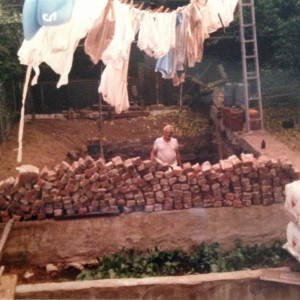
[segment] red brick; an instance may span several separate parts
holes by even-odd
[[[213,202],[213,207],[218,208],[218,207],[222,207],[223,205],[222,201],[218,200],[218,201]]]
[[[134,166],[138,166],[142,164],[142,161],[140,157],[134,157],[136,158],[132,158],[132,162]]]
[[[206,162],[202,163],[201,167],[202,171],[205,176],[210,174],[212,170],[212,166],[210,162],[208,161],[204,161]]]
[[[166,210],[173,210],[173,203],[164,203],[163,205],[163,209]]]
[[[154,205],[155,203],[155,198],[153,197],[154,198],[149,197],[147,198],[146,199],[146,204],[149,205]]]
[[[243,206],[242,201],[240,200],[234,200],[232,201],[233,207],[238,208],[244,207]]]
[[[174,206],[173,206],[175,210],[179,210],[183,209],[183,203],[181,202],[174,202]]]
[[[154,206],[154,211],[162,211],[163,209],[163,205],[161,204],[157,204],[157,202]]]
[[[172,177],[167,180],[169,180],[169,184],[172,185],[173,185],[178,181],[177,177]]]
[[[144,176],[143,177],[144,180],[146,181],[150,181],[154,178],[152,173],[149,173]]]
[[[253,163],[255,159],[253,154],[251,153],[247,154],[243,153],[241,153],[241,157],[242,165],[244,166],[248,166],[252,167],[253,165]]]
[[[238,168],[240,168],[242,164],[241,160],[235,155],[232,155],[227,158],[228,160],[229,161],[230,161],[235,169]]]
[[[186,162],[182,164],[182,167],[184,171],[186,174],[192,171],[192,166],[190,162]]]
[[[127,202],[126,206],[129,207],[134,207],[136,205],[136,201],[134,200],[127,200]]]
[[[169,187],[169,180],[165,178],[161,178],[159,183],[162,185],[166,185],[164,186],[168,185]]]
[[[119,156],[115,156],[117,157],[114,157],[111,159],[113,164],[118,168],[122,167],[124,166],[122,158]]]
[[[176,166],[172,169],[174,170],[172,171],[174,176],[179,176],[183,175],[183,170],[180,166]]]
[[[154,211],[154,205],[146,205],[144,209],[145,212],[150,213]]]

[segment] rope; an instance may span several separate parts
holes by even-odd
[[[30,64],[27,68],[25,81],[23,89],[22,100],[21,116],[20,120],[18,138],[18,152],[17,161],[19,164],[22,160],[22,156],[23,142],[22,144],[23,139],[24,125],[25,105],[26,98],[28,90],[29,82],[31,74],[32,68],[32,64]]]

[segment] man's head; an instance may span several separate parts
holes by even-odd
[[[174,131],[173,126],[168,124],[169,125],[166,125],[163,129],[163,137],[165,141],[169,141],[170,140],[172,136]]]

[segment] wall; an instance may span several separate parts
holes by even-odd
[[[180,210],[162,211],[154,213],[137,212],[130,214],[121,214],[117,216],[111,216],[65,220],[53,220],[15,222],[11,231],[4,250],[2,262],[5,266],[14,265],[22,267],[30,265],[44,266],[49,263],[57,264],[62,263],[81,262],[79,263],[97,262],[96,258],[119,251],[124,248],[145,251],[152,250],[156,247],[160,250],[174,250],[178,248],[188,251],[195,245],[199,245],[203,242],[210,244],[218,242],[222,248],[228,250],[234,248],[236,240],[241,240],[246,245],[264,244],[269,245],[278,240],[286,241],[286,227],[289,221],[282,204],[275,204],[266,207],[261,205],[241,208],[225,207],[213,209],[197,208]],[[0,229],[4,229],[4,224],[0,224]]]

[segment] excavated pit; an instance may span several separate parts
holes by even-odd
[[[181,136],[177,138],[179,143],[179,149],[181,156],[183,162],[190,162],[192,165],[196,163],[202,164],[203,162],[208,161],[212,164],[217,163],[220,159],[229,157],[234,154],[238,156],[242,153],[252,153],[256,154],[255,150],[238,138],[233,144],[225,135],[220,136],[219,145],[213,128],[211,125],[207,130],[204,135],[196,137],[185,137]],[[153,138],[141,140],[137,139],[129,142],[127,141],[116,143],[107,143],[103,144],[103,151],[105,159],[110,160],[117,155],[121,156],[123,160],[134,157],[140,157],[143,159],[148,159],[153,145]]]

